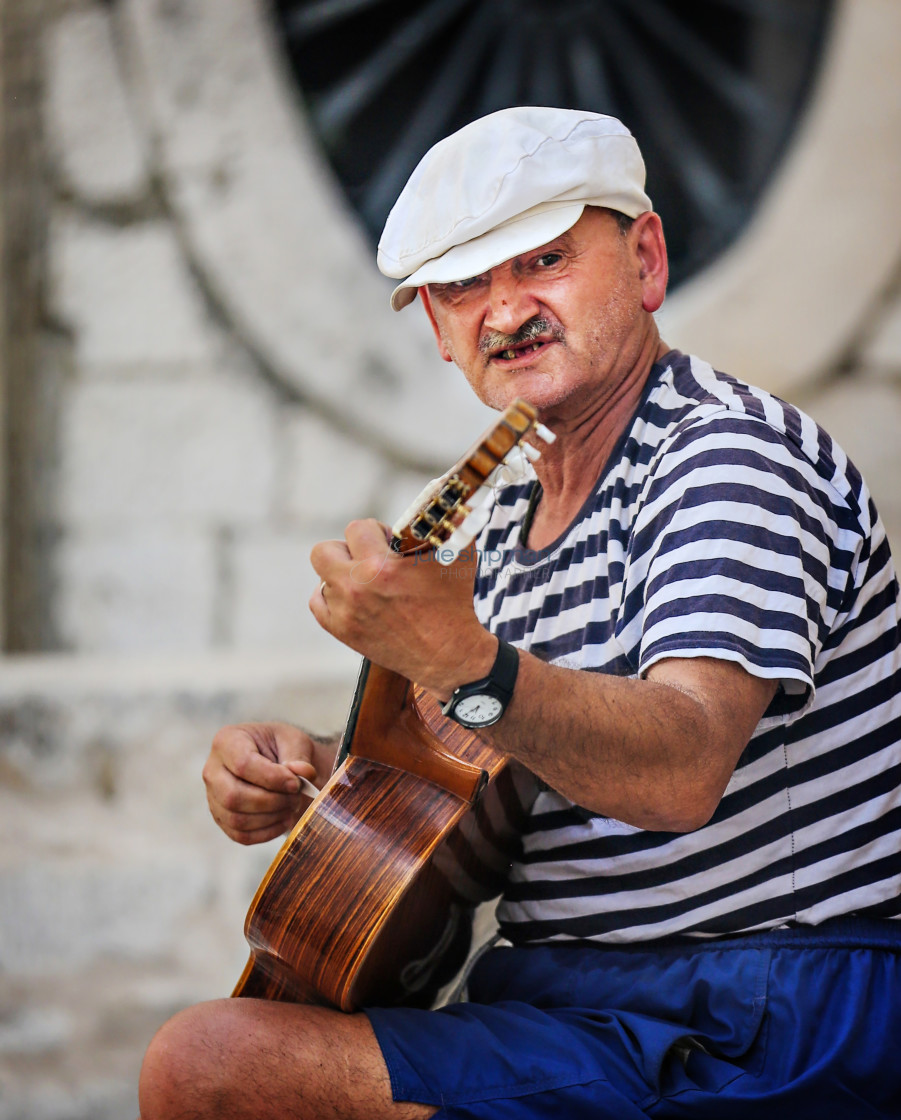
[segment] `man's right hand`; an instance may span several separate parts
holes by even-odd
[[[225,727],[217,733],[203,771],[210,811],[217,823],[231,839],[247,845],[265,842],[286,832],[294,825],[311,800],[302,790],[302,777],[320,788],[330,775],[337,742],[325,743],[286,723],[259,723]]]

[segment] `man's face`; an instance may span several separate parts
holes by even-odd
[[[649,315],[645,314],[644,266],[639,246],[639,229],[624,236],[613,214],[587,207],[577,223],[559,238],[473,278],[454,283],[429,285],[422,299],[435,330],[442,356],[460,366],[479,398],[499,410],[518,396],[531,401],[546,417],[561,409],[590,407],[612,394],[634,365],[647,331]]]

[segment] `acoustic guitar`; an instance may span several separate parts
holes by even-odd
[[[347,1011],[375,1005],[431,1006],[439,989],[455,975],[469,952],[473,908],[501,891],[525,818],[538,788],[534,778],[470,731],[443,715],[440,704],[426,691],[397,674],[364,659],[332,776],[292,830],[259,886],[244,923],[251,957],[232,995],[325,1004]],[[434,561],[447,563],[474,540],[489,514],[491,490],[517,456],[535,458],[539,452],[523,440],[532,432],[545,441],[553,439],[530,404],[518,399],[450,472],[431,484],[393,527],[395,549],[404,556],[434,550]]]

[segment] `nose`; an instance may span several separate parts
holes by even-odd
[[[508,267],[491,269],[486,312],[484,323],[485,327],[507,334],[513,334],[526,322],[534,317],[540,310],[539,300],[529,291],[528,285]]]

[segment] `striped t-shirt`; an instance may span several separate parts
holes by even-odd
[[[673,350],[654,367],[640,405],[588,501],[567,531],[540,555],[520,546],[520,530],[535,483],[531,480],[503,488],[483,535],[475,604],[480,618],[495,634],[557,665],[624,676],[641,676],[660,658],[710,656],[736,661],[752,674],[780,681],[780,689],[743,754],[711,822],[685,835],[648,831],[580,809],[552,790],[540,793],[498,913],[503,935],[515,943],[574,937],[621,943],[671,936],[715,936],[793,923],[813,924],[850,912],[893,918],[901,914],[901,659],[898,589],[886,536],[862,478],[836,443],[805,414],[763,391],[743,384]]]

